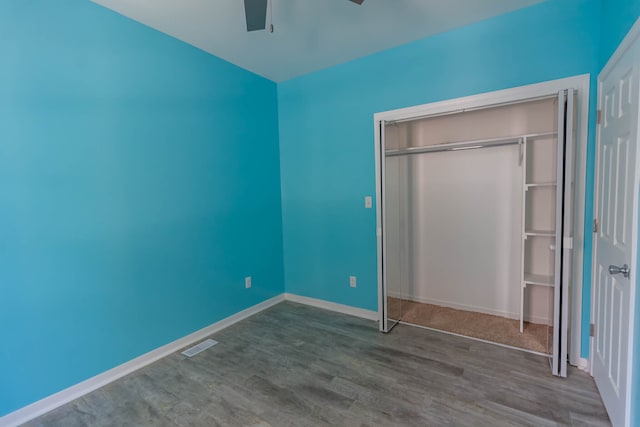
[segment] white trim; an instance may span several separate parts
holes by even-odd
[[[596,123],[596,140],[594,166],[593,197],[592,216],[594,220],[598,219],[598,211],[597,206],[599,197],[598,184],[599,180],[600,142],[600,125]],[[597,273],[596,268],[597,263],[596,259],[597,251],[597,235],[593,235],[592,240],[591,265],[591,296],[590,327],[593,323],[595,318],[595,308],[596,294],[595,290]],[[589,356],[590,360],[589,367],[589,374],[593,377],[594,358],[593,353],[595,341],[593,336],[590,336],[589,343]],[[597,111],[601,111],[601,98],[602,90],[601,75],[599,75],[597,85]]]
[[[318,299],[298,295],[285,292],[284,297],[285,300],[332,311],[370,320],[378,320],[378,312],[354,307]]]
[[[595,343],[595,339],[592,335],[589,339],[589,348],[590,350],[588,362],[588,370],[589,374],[593,377],[594,359],[592,356],[592,351],[594,347]],[[595,318],[594,317],[593,306],[592,304],[592,308],[591,319]],[[592,288],[592,296],[593,294],[593,286]]]
[[[586,358],[580,358],[578,361],[577,368],[583,371],[588,372],[590,371],[590,360]]]
[[[580,357],[580,344],[582,323],[582,292],[584,245],[584,222],[586,187],[586,158],[588,129],[590,82],[590,74],[576,76],[540,83],[421,105],[393,110],[374,114],[374,142],[376,161],[376,197],[378,260],[378,291],[379,301],[378,320],[383,323],[381,304],[382,295],[381,242],[380,234],[382,229],[381,218],[381,197],[378,188],[381,181],[379,153],[382,148],[378,130],[380,121],[396,121],[439,114],[443,114],[522,101],[554,95],[561,90],[571,88],[577,89],[579,98],[578,107],[576,146],[577,154],[574,187],[574,209],[577,213],[574,229],[574,261],[571,302],[571,316],[569,360],[572,365],[578,365]]]
[[[582,75],[534,84],[490,92],[453,99],[381,112],[374,114],[374,122],[404,120],[438,114],[444,114],[501,104],[505,104],[554,95],[560,90],[572,87],[582,90],[589,87],[589,74]]]
[[[420,297],[403,295],[393,292],[388,292],[387,295],[391,297],[399,299],[401,298],[415,302],[434,305],[472,312],[502,317],[514,320],[520,319],[520,312],[511,312],[471,305],[442,300]],[[553,319],[537,316],[527,316],[525,321],[532,322],[544,325],[548,324]]]
[[[416,324],[406,322],[402,321],[397,322],[406,326],[410,326],[432,331],[467,339],[497,346],[510,349],[524,352],[549,358],[549,355],[544,353],[538,352],[531,350],[491,341],[447,331]]]
[[[381,176],[382,162],[380,150],[380,144],[384,145],[380,140],[381,126],[385,125],[378,120],[374,120],[374,143],[375,165],[375,175],[376,207],[376,240],[377,260],[376,264],[378,303],[378,329],[384,332],[384,312],[383,305],[385,302],[382,296],[384,292],[382,291],[383,281],[383,269],[382,265],[383,255],[382,250],[383,244],[382,235],[383,229],[381,225],[382,221],[382,214],[380,201],[382,197]]]
[[[596,140],[594,166],[593,197],[592,216],[594,220],[598,220],[598,210],[597,208],[599,196],[598,185],[599,180],[600,144],[600,124],[596,124]],[[596,259],[597,251],[597,235],[594,234],[592,238],[591,265],[591,296],[590,327],[594,322],[595,317],[596,285],[596,281],[597,273],[596,269],[597,263]],[[589,356],[590,360],[589,367],[589,374],[593,377],[594,373],[593,371],[595,358],[593,357],[595,341],[593,336],[589,337]],[[602,103],[601,99],[602,91],[602,73],[598,75],[597,88],[597,112],[602,109]]]
[[[635,279],[635,283],[630,283],[630,293],[629,302],[630,306],[627,362],[628,370],[625,410],[626,425],[630,425],[631,417],[634,370],[634,345],[635,309],[636,287],[639,280]],[[601,71],[598,76],[598,109],[602,111],[602,83],[627,52],[640,40],[640,18],[638,18]],[[638,233],[639,225],[638,199],[640,192],[640,149],[636,149],[632,220],[632,251],[630,263],[631,272],[638,272]],[[601,141],[601,125],[597,124],[596,137],[596,158],[594,180],[594,191],[593,208],[594,218],[597,218],[598,196],[598,184],[599,156]],[[597,276],[596,272],[597,238],[594,237],[592,248],[591,319],[595,319],[596,301],[596,293],[594,292]],[[595,357],[591,357],[589,372],[593,375]],[[592,337],[590,341],[590,357],[593,353],[595,341]],[[637,136],[637,141],[640,141],[640,136]],[[640,133],[640,124],[638,129]]]
[[[283,293],[239,312],[213,324],[113,368],[61,391],[8,414],[0,418],[0,427],[14,427],[28,422],[40,416],[129,374],[212,335],[213,334],[286,300],[370,320],[377,320],[378,312],[288,293]]]
[[[8,414],[0,418],[0,427],[12,427],[20,425],[89,393],[99,388],[163,358],[203,339],[219,331],[275,305],[285,300],[285,295],[281,294],[246,309],[177,340],[149,352],[118,366],[79,383]]]

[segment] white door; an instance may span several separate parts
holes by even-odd
[[[598,147],[596,217],[599,225],[595,240],[594,285],[594,311],[595,333],[593,352],[593,374],[614,427],[629,425],[632,325],[631,311],[634,295],[633,287],[638,273],[636,269],[637,203],[638,186],[637,161],[638,124],[640,44],[636,41],[635,46],[606,67],[599,79],[599,100],[601,112]]]

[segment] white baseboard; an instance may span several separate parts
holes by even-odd
[[[371,320],[378,320],[378,312],[288,293],[284,293],[248,308],[191,334],[156,349],[61,391],[8,414],[0,418],[0,427],[15,427],[23,424],[112,382],[184,348],[196,343],[221,330],[286,300],[324,309]]]
[[[577,367],[581,370],[590,373],[590,366],[589,359],[583,358],[579,358]]]
[[[511,319],[519,320],[520,314],[515,312],[511,312],[489,308],[458,303],[428,298],[413,296],[402,295],[394,292],[388,292],[389,297],[406,299],[421,303],[429,304],[456,309],[475,312],[503,317]],[[540,324],[548,324],[552,320],[541,316],[525,316],[525,321]]]
[[[0,427],[14,427],[23,424],[129,374],[175,352],[193,344],[221,330],[286,300],[336,312],[370,320],[378,320],[378,312],[289,293],[284,293],[248,308],[191,334],[151,351],[127,362],[68,388],[6,415],[0,418]],[[589,371],[589,360],[581,358],[578,368]]]
[[[285,300],[299,303],[311,306],[358,317],[370,320],[378,320],[379,316],[377,311],[368,310],[322,300],[289,293],[285,293],[284,298]]]
[[[181,349],[197,342],[248,317],[275,305],[285,300],[285,294],[281,294],[237,313],[191,334],[151,351],[127,362],[93,377],[6,415],[0,418],[0,427],[12,427],[20,425],[89,393],[101,387],[148,365]]]

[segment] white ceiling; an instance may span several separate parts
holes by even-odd
[[[246,32],[243,0],[92,0],[97,3],[211,53],[241,67],[278,82],[432,35],[538,3],[543,0],[365,0],[361,6],[346,0],[272,0],[274,33],[264,31]]]

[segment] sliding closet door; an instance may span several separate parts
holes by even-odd
[[[392,158],[388,159],[385,155],[388,141],[386,124],[382,121],[379,126],[380,147],[379,158],[380,165],[379,192],[381,202],[380,221],[382,228],[380,233],[382,257],[381,275],[382,283],[381,299],[382,311],[381,331],[388,332],[401,321],[403,297],[402,290],[403,262],[406,258],[403,243],[405,234],[403,216],[404,193],[406,195],[406,162]],[[391,145],[397,144],[394,135],[392,135]]]
[[[569,289],[571,278],[571,271],[573,242],[572,229],[573,208],[572,204],[573,196],[573,167],[575,123],[575,93],[573,89],[559,92],[558,99],[558,123],[556,217],[556,226],[555,253],[555,271],[553,339],[552,373],[565,378],[567,374],[569,304]]]

